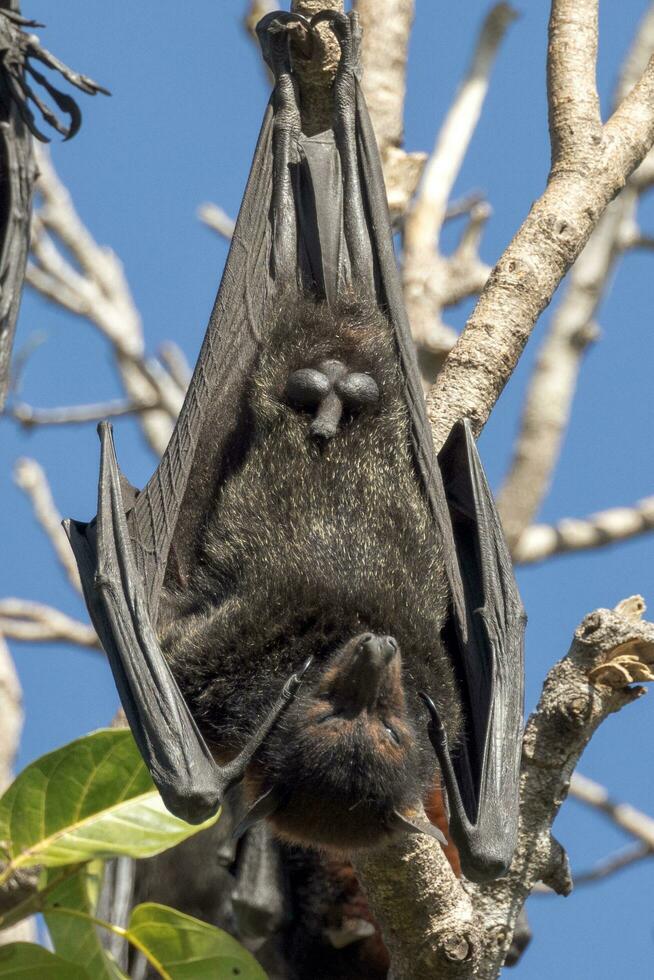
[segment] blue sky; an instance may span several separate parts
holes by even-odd
[[[23,9],[49,25],[42,42],[57,55],[112,89],[112,99],[79,97],[86,120],[81,133],[71,144],[53,146],[53,157],[93,235],[120,255],[143,319],[149,351],[170,337],[195,361],[225,259],[226,246],[195,219],[196,208],[210,199],[236,214],[268,91],[258,54],[239,24],[244,2],[195,0],[189,21],[181,4],[32,0]],[[651,311],[654,266],[651,253],[629,257],[619,269],[599,316],[603,336],[584,362],[572,423],[552,492],[540,516],[546,521],[629,503],[654,492],[651,434],[653,411]],[[483,189],[495,210],[482,245],[483,258],[494,263],[543,187],[549,163],[545,93],[546,3],[523,2],[497,62],[486,108],[454,193]],[[521,976],[613,977],[619,972],[634,979],[650,977],[654,938],[654,913],[651,908],[652,864],[643,864],[599,886],[581,889],[567,900],[534,898],[529,906],[536,939],[519,970]],[[0,421],[1,594],[40,600],[82,617],[82,606],[63,579],[23,496],[12,486],[11,467],[18,456],[34,456],[46,469],[61,513],[87,519],[95,511],[98,447],[94,426],[25,433],[7,420]],[[563,558],[520,572],[519,579],[529,617],[527,640],[527,700],[532,708],[547,668],[566,652],[573,630],[587,612],[639,591],[654,604],[652,581],[653,538],[645,538],[590,555]],[[102,656],[60,647],[13,645],[24,692],[27,715],[20,764],[111,720],[118,701]],[[105,400],[119,395],[104,341],[87,325],[27,294],[16,339],[19,350],[37,332],[46,338],[29,361],[20,397],[41,407]],[[458,4],[417,0],[417,22],[412,41],[406,121],[407,148],[429,149],[470,54],[473,36],[487,5],[479,0]],[[650,752],[654,705],[648,697],[605,723],[582,759],[581,771],[607,784],[615,796],[654,813]],[[549,316],[547,311],[479,444],[493,485],[498,486],[506,469],[526,380]],[[606,112],[617,70],[647,0],[602,1],[599,86]],[[554,830],[581,869],[627,841],[602,819],[567,803]],[[132,421],[116,425],[120,462],[134,484],[144,484],[155,463]],[[650,201],[642,207],[642,224],[652,233],[654,210]],[[461,327],[469,307],[452,312],[449,321]]]

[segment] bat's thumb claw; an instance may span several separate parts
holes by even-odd
[[[283,692],[283,696],[289,700],[293,698],[300,686],[305,675],[312,663],[314,657],[309,657],[297,673],[293,674],[286,683]]]

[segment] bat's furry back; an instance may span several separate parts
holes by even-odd
[[[167,592],[161,626],[163,644],[177,680],[203,733],[218,754],[231,754],[244,743],[277,695],[284,679],[310,656],[315,658],[298,699],[297,711],[306,711],[327,670],[340,670],[334,659],[351,639],[366,633],[394,636],[402,653],[401,680],[389,681],[399,726],[405,725],[413,782],[399,796],[420,795],[434,775],[434,751],[424,744],[425,718],[416,698],[418,690],[429,690],[455,738],[461,722],[453,671],[439,638],[448,605],[439,540],[417,480],[411,453],[408,414],[390,328],[381,311],[352,300],[332,309],[314,300],[282,302],[250,385],[248,444],[240,462],[214,494],[208,513],[201,552],[190,580]],[[377,403],[345,410],[333,437],[325,440],[310,435],[316,411],[296,407],[288,397],[288,378],[295,372],[336,360],[350,372],[372,376],[380,393]],[[318,771],[311,773],[311,745],[302,744],[302,765],[307,764],[306,781],[319,780],[329,771],[332,785],[324,790],[356,801],[356,793],[369,797],[382,789],[364,785],[352,775],[361,768],[351,744],[349,758],[330,759],[322,729],[315,752]],[[285,741],[305,737],[308,728],[289,712],[272,735]],[[381,745],[381,769],[385,752],[389,767],[407,767],[409,758]],[[261,766],[276,770],[275,737],[270,737]],[[255,790],[267,789],[266,776],[260,772]],[[380,705],[370,715],[390,710]]]

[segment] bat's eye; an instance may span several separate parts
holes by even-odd
[[[329,712],[317,719],[317,724],[322,724],[329,721],[334,720],[337,716],[336,712]]]
[[[302,407],[315,407],[324,399],[331,389],[331,383],[323,373],[313,368],[307,368],[294,371],[288,379],[285,392],[289,402]]]
[[[335,382],[335,389],[346,404],[357,406],[376,404],[379,400],[380,395],[378,386],[374,378],[367,374],[353,372]]]
[[[385,731],[390,739],[392,739],[396,744],[400,745],[400,738],[396,731],[390,726],[385,724],[384,727]]]

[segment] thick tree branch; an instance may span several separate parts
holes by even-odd
[[[479,433],[510,376],[538,318],[551,299],[556,288],[584,246],[605,208],[644,158],[654,142],[654,63],[650,63],[644,74],[605,126],[598,130],[591,90],[595,85],[596,0],[553,0],[548,59],[551,140],[554,160],[547,186],[498,262],[465,329],[428,396],[428,410],[437,447],[441,445],[456,419],[470,417],[475,433]],[[579,25],[579,12],[585,12],[586,20],[570,40],[571,25]],[[569,45],[565,52],[558,51],[563,42]],[[577,92],[582,94],[577,106]]]
[[[577,631],[568,655],[550,670],[538,707],[529,720],[524,735],[521,786],[521,814],[518,847],[508,876],[485,886],[458,884],[440,851],[432,842],[409,841],[357,858],[357,868],[392,955],[393,977],[397,978],[450,977],[486,980],[496,977],[509,948],[516,919],[529,893],[541,879],[558,893],[567,894],[572,884],[565,854],[551,835],[551,826],[566,795],[575,766],[595,730],[604,719],[644,694],[644,688],[630,686],[635,682],[654,679],[654,624],[641,621],[645,606],[638,596],[620,603],[615,610],[600,610],[586,617]]]
[[[581,362],[590,342],[597,336],[595,319],[616,262],[626,248],[638,247],[642,240],[636,223],[635,214],[642,188],[636,179],[638,174],[654,156],[652,151],[621,193],[607,208],[572,270],[567,290],[552,320],[548,334],[542,346],[528,390],[513,458],[505,483],[498,497],[498,503],[509,545],[513,550],[524,530],[528,529],[549,489],[569,420]],[[642,20],[625,64],[616,99],[618,104],[633,87],[646,67],[654,47],[654,4]]]
[[[294,69],[299,82],[301,98],[302,128],[309,135],[329,129],[332,122],[332,103],[330,87],[336,72],[340,59],[340,47],[328,24],[322,24],[317,27],[318,35],[311,59],[303,58],[300,51],[294,61]],[[291,0],[291,11],[310,18],[326,8],[344,12],[344,0]]]
[[[643,687],[631,687],[632,682],[654,678],[651,669],[654,658],[654,625],[640,620],[645,607],[639,596],[619,603],[615,610],[599,610],[586,617],[576,632],[569,654],[552,668],[547,678],[539,704],[527,725],[524,738],[521,785],[521,818],[518,848],[508,876],[488,885],[471,887],[474,906],[485,922],[483,955],[476,980],[495,978],[508,949],[517,916],[533,886],[541,880],[559,893],[567,894],[572,886],[567,860],[562,849],[552,837],[550,828],[567,793],[574,768],[597,726],[609,716],[645,693]]]
[[[418,185],[427,155],[420,152],[407,153],[402,147],[404,124],[404,104],[406,92],[406,75],[409,41],[414,15],[415,0],[356,0],[355,7],[359,15],[363,33],[362,63],[363,73],[362,83],[381,155],[390,211],[394,220],[404,216]]]
[[[554,525],[533,525],[523,533],[514,549],[514,558],[517,564],[530,564],[558,555],[577,551],[595,549],[626,540],[654,530],[654,496],[638,502],[634,507],[615,508],[594,514],[585,519],[565,519]]]

